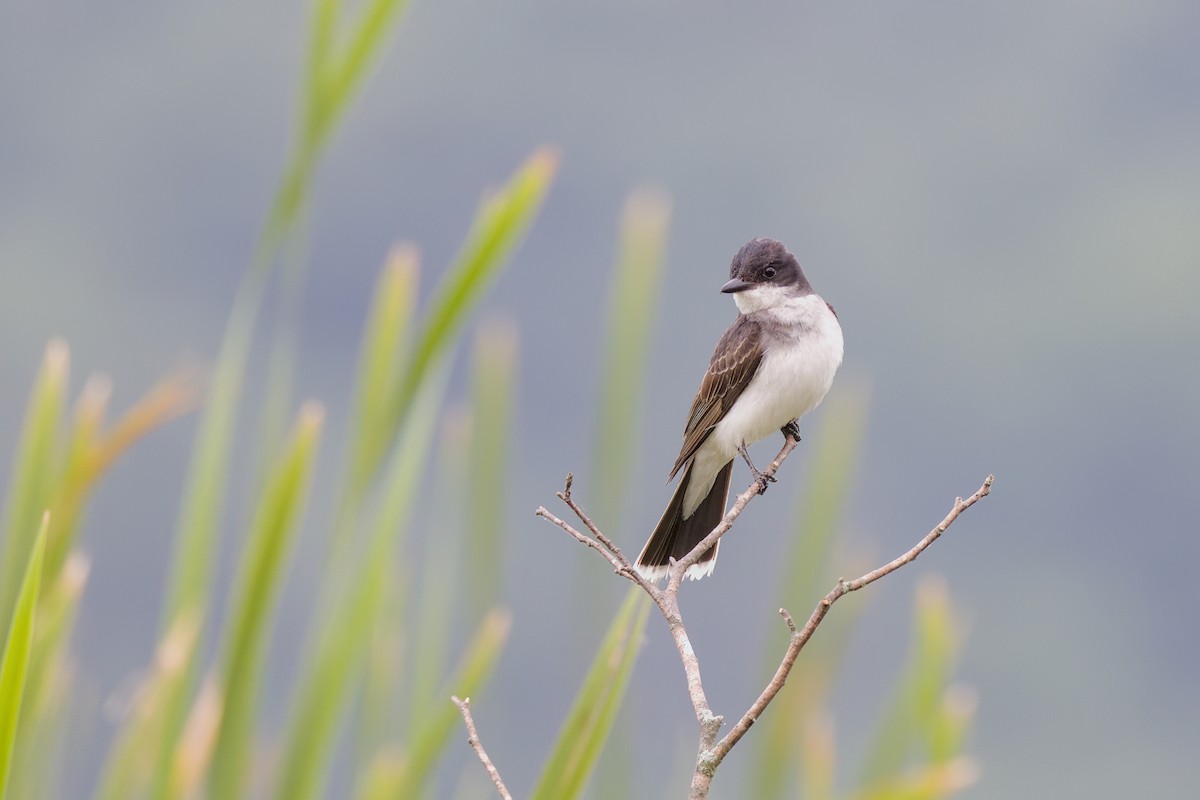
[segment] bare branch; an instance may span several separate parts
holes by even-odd
[[[711,752],[715,767],[750,728],[782,688],[800,652],[810,639],[834,603],[845,594],[856,591],[912,562],[950,527],[962,512],[989,494],[994,479],[994,475],[989,475],[978,490],[966,500],[957,497],[951,510],[944,519],[913,547],[899,557],[853,581],[840,580],[815,608],[805,626],[798,631],[789,613],[783,609],[779,609],[791,632],[788,647],[780,664],[768,685],[735,726],[721,740]]]
[[[799,628],[787,610],[779,609],[789,631],[789,643],[778,668],[761,694],[727,734],[718,740],[723,718],[711,711],[701,679],[699,662],[684,623],[677,596],[687,570],[728,532],[753,498],[762,493],[767,480],[756,480],[738,496],[720,523],[683,558],[671,562],[666,587],[661,589],[644,579],[633,564],[587,515],[571,494],[573,476],[568,473],[563,491],[556,494],[581,521],[592,535],[584,534],[543,507],[537,509],[536,514],[555,524],[578,541],[599,552],[619,574],[640,586],[655,602],[667,623],[682,663],[689,693],[700,730],[700,740],[689,800],[706,800],[714,773],[725,757],[757,720],[782,688],[800,653],[835,602],[847,593],[858,590],[913,561],[946,531],[961,513],[989,494],[994,478],[990,474],[977,492],[965,500],[958,498],[945,518],[912,548],[901,556],[853,581],[841,580],[818,604],[803,627]],[[761,474],[770,480],[800,441],[789,433],[778,455]]]
[[[468,744],[473,748],[495,786],[502,800],[512,800],[512,796],[507,789],[497,769],[485,751],[479,738],[469,707],[469,698],[460,700],[457,696],[452,695],[451,699],[461,712],[468,734]]]

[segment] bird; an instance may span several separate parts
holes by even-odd
[[[740,454],[764,492],[769,478],[752,464],[746,447],[777,431],[799,438],[798,419],[818,407],[830,388],[843,358],[844,342],[840,323],[833,307],[814,291],[795,256],[778,240],[756,237],[740,248],[730,264],[730,278],[720,290],[733,296],[739,314],[718,342],[686,420],[682,447],[667,481],[682,473],[672,497],[637,559],[636,568],[645,579],[654,582],[668,575],[671,563],[684,557],[721,522],[725,516],[734,458]],[[713,574],[719,541],[686,570],[686,578],[696,580]]]

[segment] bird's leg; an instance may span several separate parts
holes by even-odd
[[[798,442],[801,440],[798,424],[798,419],[793,419],[781,428],[781,433],[787,438],[792,438]]]
[[[738,446],[738,451],[745,461],[753,476],[758,485],[758,490],[759,494],[764,494],[769,482],[777,482],[775,477],[768,475],[756,468],[751,460],[747,449],[744,443]]]

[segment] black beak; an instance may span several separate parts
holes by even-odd
[[[736,278],[730,280],[722,286],[721,291],[723,293],[737,293],[751,288],[754,284]]]

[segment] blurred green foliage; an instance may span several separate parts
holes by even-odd
[[[308,484],[324,414],[318,406],[308,403],[300,412],[296,428],[276,462],[264,488],[239,563],[228,620],[225,626],[224,658],[220,686],[222,706],[213,762],[210,793],[216,797],[238,797],[244,793],[262,667],[275,600],[308,490]]]
[[[569,712],[536,787],[531,796],[535,800],[573,800],[581,795],[606,743],[627,685],[640,643],[640,637],[650,612],[651,602],[639,588],[631,587],[628,592],[597,653]]]
[[[471,360],[470,404],[446,409],[447,375],[463,329],[537,215],[558,167],[555,153],[539,149],[483,202],[460,250],[423,309],[418,307],[419,257],[412,245],[398,245],[382,269],[365,327],[341,476],[332,489],[335,513],[327,531],[330,558],[313,614],[278,758],[264,759],[256,697],[289,558],[312,492],[328,488],[310,485],[324,415],[317,403],[302,404],[290,435],[262,438],[264,471],[228,603],[215,603],[212,585],[230,463],[240,451],[234,436],[249,355],[268,281],[289,236],[298,236],[317,163],[404,7],[402,2],[367,0],[349,10],[336,0],[314,2],[303,101],[293,148],[253,258],[234,302],[199,421],[182,505],[158,648],[143,673],[95,793],[104,799],[269,795],[290,800],[324,796],[339,737],[349,733],[354,797],[370,799],[427,797],[459,720],[449,696],[479,693],[501,657],[513,621],[500,604],[505,532],[495,521],[505,501],[517,383],[518,332],[514,321],[499,317],[480,325]],[[121,453],[149,431],[196,405],[196,391],[187,375],[172,376],[150,391],[114,424],[105,425],[109,389],[104,378],[89,381],[67,420],[69,357],[65,343],[51,342],[31,394],[4,508],[0,619],[5,646],[0,666],[0,797],[53,797],[57,751],[71,694],[68,643],[90,566],[75,544],[88,493]],[[768,716],[747,790],[753,797],[937,798],[970,783],[975,768],[962,754],[973,706],[966,692],[947,689],[961,638],[943,587],[930,581],[918,591],[912,650],[854,791],[838,792],[830,699],[856,616],[844,608],[831,617]],[[595,449],[596,519],[619,522],[634,453],[648,337],[663,273],[669,201],[643,188],[632,195],[622,221],[609,310]],[[631,588],[612,619],[549,753],[532,796],[552,800],[582,797],[613,730],[650,615],[648,599]],[[832,546],[865,419],[865,395],[842,391],[820,430],[784,596],[805,604],[818,598],[837,550]],[[399,567],[433,452],[442,488],[464,473],[479,490],[466,505],[444,488],[424,548],[420,583]],[[225,608],[216,663],[206,663],[205,639],[216,608]],[[291,406],[285,368],[272,378],[272,402]],[[456,612],[474,632],[454,656]],[[286,326],[271,348],[295,353]]]
[[[0,661],[0,796],[6,792],[13,754],[32,652],[48,521],[50,516],[46,513],[36,538],[20,585]]]

